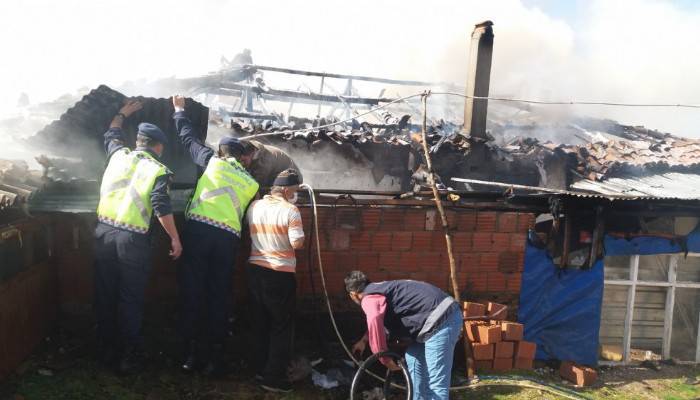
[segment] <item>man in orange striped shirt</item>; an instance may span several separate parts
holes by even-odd
[[[295,250],[303,247],[304,235],[300,213],[295,204],[297,191],[301,182],[297,170],[289,169],[280,173],[274,181],[270,194],[250,205],[247,214],[247,219],[251,236],[251,252],[247,274],[250,293],[250,309],[252,317],[256,378],[261,381],[261,387],[269,391],[285,393],[291,391],[291,385],[287,378],[287,369],[291,355],[293,316],[295,305],[296,283],[295,275],[296,265]]]

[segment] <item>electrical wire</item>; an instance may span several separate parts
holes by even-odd
[[[437,92],[425,91],[406,96],[400,97],[349,118],[342,120],[315,127],[280,131],[257,134],[242,137],[238,140],[249,140],[262,137],[273,136],[302,132],[306,132],[328,128],[338,125],[344,124],[360,117],[374,113],[377,111],[395,104],[412,98],[431,95],[444,95],[461,97],[467,99],[512,102],[531,104],[548,105],[591,105],[652,108],[652,107],[667,108],[683,108],[700,109],[700,104],[666,103],[629,103],[598,101],[580,101],[576,100],[566,101],[549,101],[525,99],[481,96],[474,96],[451,92]]]
[[[581,101],[577,100],[563,101],[549,101],[498,97],[473,96],[452,92],[432,92],[432,94],[449,95],[478,100],[487,100],[533,104],[548,105],[595,105],[610,106],[633,107],[637,107],[686,108],[700,109],[700,104],[666,103],[626,103],[618,102],[596,101]]]
[[[336,321],[328,293],[321,254],[320,240],[319,239],[317,205],[313,188],[307,184],[303,184],[299,187],[308,191],[312,207],[314,232],[319,271],[323,291],[330,319],[336,335],[343,349],[356,366],[360,367],[365,364],[356,359],[345,343]],[[573,400],[585,399],[573,392],[568,392],[564,389],[543,382],[539,382],[529,378],[488,377],[495,381],[494,385],[527,387],[542,390]],[[482,381],[478,386],[472,385],[466,385],[450,387],[450,391],[459,391],[492,385],[487,381]],[[366,370],[367,374],[382,382],[386,382],[386,380],[370,371]],[[404,386],[391,382],[391,386],[399,389],[406,390]],[[527,384],[522,382],[527,380]]]

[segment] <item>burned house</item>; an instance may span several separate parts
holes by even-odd
[[[535,107],[491,102],[487,119],[486,100],[469,101],[434,90],[427,105],[440,111],[426,115],[428,143],[435,170],[441,179],[440,194],[454,243],[457,280],[464,299],[486,299],[506,303],[528,327],[524,335],[539,344],[539,358],[568,359],[595,365],[601,353],[607,361],[624,363],[656,358],[700,362],[700,247],[696,231],[700,201],[695,184],[700,182],[700,141],[604,120],[580,118],[563,122],[541,120]],[[176,142],[167,95],[184,90],[191,95],[187,109],[205,141],[215,144],[223,134],[244,137],[281,147],[293,156],[317,194],[319,239],[328,288],[338,311],[348,308],[342,281],[348,271],[361,268],[374,280],[407,278],[428,281],[448,290],[450,273],[444,234],[426,178],[422,151],[420,92],[441,84],[294,70],[250,65],[191,79],[171,80],[143,89],[145,108],[134,118],[159,124]],[[86,94],[58,119],[22,141],[36,150],[38,168],[17,160],[0,161],[0,342],[14,344],[0,348],[0,378],[18,366],[62,314],[89,312],[92,300],[92,234],[98,197],[98,181],[104,166],[102,135],[129,89],[128,85],[116,91],[103,85]],[[153,308],[176,302],[176,278],[164,232],[158,233],[148,301]],[[178,144],[168,148],[164,161],[177,174],[171,197],[180,222],[198,172]],[[311,311],[321,292],[311,239],[298,254],[298,293]],[[262,72],[319,78],[320,91],[275,89],[263,79]],[[418,95],[364,97],[354,86],[358,81],[397,86]],[[299,199],[305,232],[312,232],[310,198]],[[245,303],[244,270],[236,269],[236,302]],[[467,82],[468,96],[488,96],[488,85]],[[477,50],[489,45],[487,24],[473,42]],[[485,66],[476,61],[474,72],[486,80]],[[466,89],[443,85],[441,91],[464,93]],[[330,80],[346,83],[343,91],[336,90]],[[134,126],[125,127],[133,141]],[[466,106],[463,120],[457,115]]]

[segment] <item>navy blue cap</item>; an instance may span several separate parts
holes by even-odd
[[[283,186],[281,187],[289,186],[293,186],[301,184],[298,173],[295,169],[291,168],[281,172],[275,179],[272,186]]]
[[[155,125],[147,122],[143,122],[138,125],[138,134],[149,138],[165,145],[168,143],[167,137],[163,131]]]
[[[237,149],[242,152],[243,152],[244,148],[244,146],[238,138],[227,136],[225,136],[219,140],[219,146],[226,145],[232,148],[233,149]]]

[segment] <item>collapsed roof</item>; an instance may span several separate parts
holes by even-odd
[[[171,79],[140,87],[141,91],[157,97],[185,91],[209,107],[190,99],[186,110],[204,138],[214,145],[222,135],[248,136],[283,147],[297,158],[305,176],[314,176],[316,187],[370,190],[380,188],[408,191],[421,181],[420,121],[421,113],[417,98],[401,100],[381,94],[376,98],[360,96],[352,81],[363,79],[417,88],[437,85],[429,83],[318,73],[248,65],[220,71],[203,77],[179,80]],[[445,185],[461,190],[495,190],[487,185],[463,185],[450,180],[455,177],[597,193],[605,195],[626,194],[630,188],[618,180],[649,178],[653,193],[640,189],[632,194],[639,196],[700,199],[700,195],[685,187],[676,185],[664,191],[656,176],[675,173],[693,181],[700,168],[700,141],[675,136],[640,127],[622,125],[612,121],[589,118],[547,119],[533,106],[492,103],[489,110],[488,139],[461,135],[460,98],[449,97],[430,104],[427,134],[436,170]],[[21,201],[40,186],[96,181],[104,165],[102,135],[127,95],[101,85],[87,94],[55,120],[32,136],[18,140],[45,156],[37,160],[44,170],[40,174],[21,161],[5,161],[0,167],[0,208]],[[271,88],[263,78],[262,71],[329,77],[348,80],[342,94],[323,82],[321,92]],[[134,140],[136,120],[156,123],[178,144],[171,116],[173,111],[168,98],[142,98],[146,106],[125,128],[130,141]],[[168,147],[164,160],[174,171],[181,187],[194,185],[196,170],[180,145]],[[29,109],[19,125],[17,119],[0,121],[0,131],[27,125],[68,102],[65,97],[58,101]],[[379,186],[361,185],[354,178],[363,172]],[[293,108],[303,106],[313,111],[293,115]],[[127,92],[135,90],[134,86],[126,85],[121,89]],[[460,88],[450,87],[443,90],[456,91]],[[324,157],[329,163],[317,164]]]

